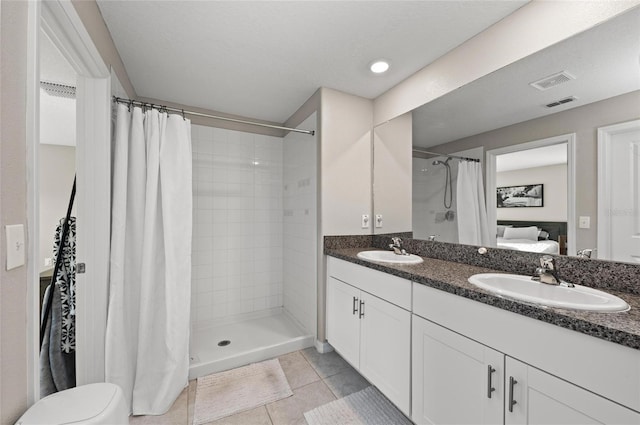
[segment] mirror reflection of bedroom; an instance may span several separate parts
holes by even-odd
[[[496,156],[496,187],[497,247],[540,253],[567,254],[567,209],[568,203],[567,142],[553,145],[503,154]]]

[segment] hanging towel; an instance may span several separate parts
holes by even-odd
[[[62,250],[62,260],[55,281],[60,293],[61,307],[61,348],[63,352],[68,353],[75,352],[75,287],[76,269],[75,248],[76,222],[75,217],[70,217],[68,233],[66,241],[62,245],[62,249],[60,249],[61,244],[62,230],[64,219],[60,220],[55,233],[53,262],[57,261],[57,257]]]
[[[60,222],[55,232],[53,255],[54,263],[61,254],[61,263],[53,284],[48,287],[44,296],[44,301],[51,296],[51,316],[44,333],[44,338],[40,353],[40,392],[41,397],[70,388],[75,387],[75,275],[76,271],[75,250],[75,239],[76,223],[74,217],[70,217],[68,234],[66,240],[61,244],[64,217]]]

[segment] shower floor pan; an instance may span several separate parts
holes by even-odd
[[[193,336],[192,350],[189,371],[190,380],[213,373],[268,359],[305,348],[314,346],[314,335],[308,335],[284,313],[280,313],[264,317],[195,330]]]

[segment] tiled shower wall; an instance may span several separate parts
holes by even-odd
[[[283,241],[283,140],[280,138],[202,126],[192,125],[194,214],[192,261],[192,324],[196,329],[224,322],[238,315],[283,306],[283,267],[282,263]]]
[[[457,216],[451,221],[445,220],[445,214],[447,210],[444,206],[444,199],[446,175],[446,168],[442,165],[432,165],[435,159],[443,161],[447,158],[439,156],[427,159],[413,157],[412,162],[413,183],[412,188],[412,219],[413,223],[412,227],[415,239],[426,239],[431,235],[437,235],[437,241],[458,243]],[[457,160],[451,160],[450,164],[452,172],[451,180],[453,184],[451,210],[457,212],[456,192],[457,176]]]
[[[317,291],[316,287],[317,269],[317,151],[316,138],[307,134],[289,133],[284,139],[284,212],[284,243],[283,247],[284,287],[284,309],[312,336],[316,331]],[[316,128],[316,114],[313,114],[299,126],[311,130]]]
[[[434,234],[438,241],[445,242],[458,243],[457,200],[457,176],[459,159],[452,159],[449,163],[451,169],[452,197],[451,210],[455,213],[452,221],[446,220],[445,215],[447,210],[444,206],[444,198],[446,175],[446,168],[442,165],[433,165],[434,160],[446,160],[445,156],[436,156],[426,159],[413,157],[412,162],[412,222],[413,238],[418,239],[425,239]],[[481,147],[453,153],[453,155],[482,159],[484,155],[484,149]]]

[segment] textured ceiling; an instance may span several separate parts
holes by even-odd
[[[260,119],[284,123],[319,87],[327,87],[369,98],[376,97],[455,47],[524,5],[527,1],[207,1],[128,1],[98,0],[98,4],[138,95]],[[372,75],[368,69],[369,62],[379,58],[387,58],[392,68],[384,75]]]
[[[496,172],[501,172],[554,165],[563,164],[567,164],[567,143],[560,144],[525,150],[499,155],[496,158]]]
[[[414,146],[429,147],[584,105],[640,89],[640,8],[636,8],[594,28],[508,66],[423,106],[413,111],[413,124]],[[567,71],[577,78],[544,91],[531,88],[530,83],[561,71]],[[578,101],[548,109],[544,105],[569,96],[575,96]]]

